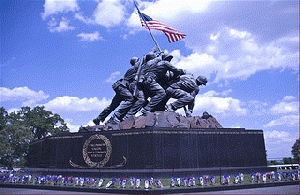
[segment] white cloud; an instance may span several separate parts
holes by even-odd
[[[285,139],[290,138],[291,135],[289,135],[291,134],[285,131],[279,131],[281,132],[274,130],[272,131],[266,131],[264,134],[265,139]]]
[[[277,114],[288,114],[299,113],[299,101],[293,101],[291,100],[296,100],[296,97],[292,96],[285,96],[282,101],[277,104],[274,105],[270,110],[272,113]]]
[[[287,102],[288,101],[292,101],[298,99],[296,97],[292,96],[286,96],[283,98],[284,99],[282,100]]]
[[[7,111],[9,114],[15,112],[17,112],[21,110],[20,108],[12,108]]]
[[[172,51],[174,58],[171,62],[178,67],[187,69],[190,72],[199,72],[209,78],[213,75],[216,75],[215,82],[226,81],[232,79],[240,79],[244,80],[248,78],[252,75],[260,71],[274,69],[282,70],[287,69],[299,70],[299,33],[296,29],[287,35],[281,32],[277,34],[270,26],[276,27],[284,24],[277,21],[248,19],[253,12],[247,8],[247,4],[256,6],[260,10],[268,9],[268,11],[276,8],[269,8],[267,1],[260,4],[255,4],[255,2],[235,1],[208,1],[210,0],[198,1],[161,0],[153,2],[139,2],[139,6],[142,12],[148,14],[153,18],[177,29],[188,36],[183,40],[186,48],[190,49],[194,52],[187,56],[181,55],[179,50]],[[132,35],[136,31],[144,30],[140,25],[139,17],[135,11],[128,20],[127,26],[131,28]],[[254,29],[252,25],[261,26],[268,24],[270,29],[263,31]],[[261,36],[267,36],[269,40],[266,40]],[[246,17],[247,22],[241,22]],[[289,6],[283,3],[287,8]],[[244,12],[248,14],[240,14]],[[275,12],[270,12],[275,15]]]
[[[106,83],[107,82],[113,83],[116,82],[116,78],[121,75],[120,71],[115,71],[117,72],[112,73],[108,79],[106,79]]]
[[[84,41],[93,42],[91,41],[105,40],[100,36],[98,31],[96,31],[92,33],[81,33],[77,35],[77,37],[81,37],[81,40],[79,41]]]
[[[48,95],[47,95],[42,91],[38,91],[38,92],[31,90],[27,87],[17,87],[13,89],[9,89],[4,87],[0,87],[0,92],[1,96],[0,101],[15,101],[19,100],[20,101],[24,101],[22,105],[25,106],[29,106],[33,105],[38,102],[45,100],[50,96]]]
[[[217,97],[219,95],[223,96],[225,95],[227,96],[230,91],[231,93],[231,90],[227,90],[220,93],[219,93],[215,91],[209,91],[201,95],[196,96],[195,103],[194,113],[200,115],[205,111],[209,112],[210,113],[214,116],[218,118],[219,117],[229,117],[235,115],[244,115],[247,113],[247,109],[243,107],[243,103],[239,100],[231,97]]]
[[[69,127],[70,132],[78,132],[78,131],[80,127],[80,125],[74,125],[67,123],[66,122],[68,129]]]
[[[70,132],[78,132],[78,131],[80,127],[80,125],[74,125],[70,124],[73,123],[73,119],[72,119],[66,118],[68,119],[64,119],[68,128],[69,128]]]
[[[63,16],[61,22],[60,20],[59,26],[56,26],[57,23],[56,22],[52,17],[52,20],[48,23],[49,27],[49,31],[52,32],[60,32],[64,31],[73,30],[76,28],[72,26],[69,26],[69,22],[71,22],[64,17]]]
[[[241,126],[237,125],[235,126],[230,127],[232,128],[243,128]]]
[[[96,97],[92,98],[83,98],[81,99],[77,97],[73,97],[66,96],[62,97],[58,97],[52,100],[45,104],[44,105],[46,109],[50,110],[75,111],[73,112],[80,111],[102,111],[111,101],[112,100],[107,100],[105,97],[100,100]]]
[[[221,98],[223,97],[196,97],[195,104],[195,111],[200,111],[201,113],[205,111],[219,115],[225,116],[240,115],[245,115],[247,111],[247,109],[246,108],[242,108],[241,101],[237,99],[235,99],[231,97]]]
[[[72,12],[77,11],[80,9],[77,3],[77,0],[46,0],[44,6],[45,8],[43,13],[42,14],[42,18],[45,20],[49,15],[56,14],[61,12],[62,13],[66,13],[70,11]]]
[[[47,25],[48,23],[48,29],[50,29],[54,28],[57,24],[56,19],[53,17],[52,16],[50,21],[48,21]]]
[[[125,14],[124,8],[120,1],[114,0],[116,1],[104,0],[103,1],[99,3],[94,13],[95,22],[100,25],[107,27],[113,27],[120,24],[121,22],[122,21],[123,21]]]
[[[148,15],[154,19],[164,23],[169,26],[176,28],[184,23],[181,21],[193,14],[197,14],[205,12],[207,8],[211,1],[212,0],[184,0],[186,1],[178,0],[159,0],[161,1],[149,2],[145,1],[143,2],[139,2],[138,6],[140,11]],[[140,27],[135,30],[141,30],[140,25],[140,20],[138,15],[134,12],[130,17],[127,22],[127,26],[132,27]],[[178,20],[174,20],[174,18],[178,18]]]
[[[294,142],[297,136],[298,135],[292,135],[291,133],[284,131],[280,131],[274,130],[272,131],[264,131],[264,138],[266,142],[266,145],[273,145],[273,147],[276,147],[276,145],[292,145]],[[291,148],[291,146],[289,147],[285,147],[287,148]]]
[[[180,14],[189,13],[199,13],[204,12],[211,0],[185,0],[184,2],[180,0],[161,0],[153,3],[149,2],[145,2],[141,3],[141,7],[146,7],[142,11],[153,14],[155,16],[163,17],[163,15],[166,19],[168,18],[170,19]],[[168,14],[162,14],[164,13],[170,13]]]
[[[87,24],[96,24],[94,20],[91,18],[86,17],[81,14],[83,13],[75,13],[75,18]]]
[[[194,48],[194,52],[187,56],[182,56],[179,50],[175,50],[170,53],[174,56],[172,62],[176,67],[183,68],[190,72],[199,72],[209,78],[213,74],[217,74],[214,82],[218,82],[222,80],[235,79],[240,79],[244,80],[259,71],[271,69],[279,69],[283,70],[287,68],[298,70],[299,60],[299,50],[290,49],[299,45],[299,39],[298,41],[292,37],[286,37],[281,39],[289,40],[288,44],[285,42],[279,40],[271,42],[267,44],[259,44],[251,33],[245,31],[241,31],[227,27],[225,27],[216,34],[213,39],[209,40],[205,48]]]
[[[278,126],[291,127],[296,127],[298,126],[299,128],[299,115],[287,115],[289,116],[284,116],[278,119],[274,120],[273,120],[267,124],[262,126],[266,127],[274,127]]]
[[[255,100],[250,100],[252,101],[248,101],[247,104],[248,110],[252,111],[251,112],[251,114],[258,116],[262,116],[270,113],[268,111],[267,109],[268,103]]]
[[[75,18],[89,25],[91,24],[96,25],[100,25],[108,28],[110,27],[114,27],[120,24],[125,18],[125,14],[126,14],[125,10],[125,6],[122,2],[121,0],[104,0],[100,2],[99,2],[93,13],[92,17],[87,17],[83,16],[83,13],[77,13],[75,14]]]
[[[299,137],[299,133],[298,135],[291,134],[290,132],[284,131],[280,131],[275,130],[271,131],[264,131],[264,135],[265,145],[267,152],[269,158],[277,158],[290,157],[291,155],[290,151],[297,137]]]
[[[95,125],[93,121],[94,120],[90,120],[87,125],[90,126],[94,126]],[[100,122],[100,125],[104,124],[106,122]],[[105,118],[108,120],[107,118],[109,117]]]
[[[201,75],[205,76],[209,79],[211,74],[216,73],[220,67],[220,65],[218,61],[212,56],[211,55],[194,53],[186,57],[181,55],[180,51],[178,50],[174,50],[169,54],[173,55],[172,64],[177,67],[180,68],[187,70],[189,72],[193,72],[195,77],[199,76],[198,73],[201,73]]]
[[[233,91],[230,89],[228,90],[226,90],[222,92],[217,92],[212,90],[207,92],[202,95],[203,96],[207,97],[220,96],[227,96]]]
[[[299,102],[295,102],[297,101],[293,102],[280,102],[280,103],[275,105],[271,108],[271,112],[272,112],[276,114],[282,114],[295,113],[299,112]]]
[[[231,97],[227,97],[232,90],[231,89],[221,92],[217,92],[213,90],[207,92],[202,94],[198,94],[195,99],[195,104],[193,112],[194,117],[195,116],[202,116],[203,112],[206,111],[217,119],[230,117],[235,116],[244,116],[248,112],[247,108],[244,107],[244,103],[237,99]],[[180,109],[175,112],[181,113],[179,114],[185,115],[183,109]],[[177,100],[172,98],[168,101],[168,103],[172,103]],[[224,97],[219,97],[221,96],[226,96]]]

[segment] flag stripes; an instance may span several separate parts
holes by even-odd
[[[169,42],[171,43],[177,41],[178,41],[186,37],[186,35],[181,33],[177,30],[171,27],[167,26],[164,24],[156,20],[154,20],[149,16],[143,13],[140,13],[139,15],[141,20],[142,26],[149,30],[150,29],[154,29],[162,31],[167,37]]]
[[[184,34],[178,33],[174,33],[166,31],[163,31],[167,37],[169,42],[171,43],[177,41],[178,41],[186,37],[186,35]]]

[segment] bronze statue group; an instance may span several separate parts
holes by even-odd
[[[115,82],[112,87],[116,94],[112,100],[111,104],[103,110],[93,122],[97,125],[105,121],[106,117],[117,108],[118,108],[107,122],[107,123],[116,124],[127,119],[140,111],[143,115],[147,115],[149,112],[162,111],[176,111],[177,109],[184,108],[186,116],[189,117],[193,111],[196,95],[198,94],[200,85],[206,85],[207,81],[206,77],[200,75],[196,78],[191,74],[187,74],[185,70],[176,68],[170,63],[173,57],[172,55],[162,52],[157,53],[157,50],[154,49],[141,59],[134,57],[130,60],[131,68],[127,70],[123,78]],[[178,99],[175,102],[168,104],[167,103],[170,98]]]

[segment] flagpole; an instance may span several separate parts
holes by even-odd
[[[153,40],[155,43],[160,53],[161,52],[162,52],[157,42],[152,34],[150,29],[146,21],[145,20],[144,16],[142,15],[136,3],[136,1],[134,2],[136,9],[137,7],[137,10],[139,14],[143,20],[147,27]]]

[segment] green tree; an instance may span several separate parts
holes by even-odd
[[[277,165],[278,164],[276,160],[271,160],[269,163],[269,165]]]
[[[23,122],[22,118],[19,113],[17,113],[13,112],[7,116],[7,124],[1,133],[1,148],[3,149],[1,152],[1,156],[2,164],[4,164],[10,168],[14,165],[14,161],[17,159],[22,159],[26,157],[28,152],[29,144],[33,138],[33,136],[29,129],[27,128],[22,124]]]
[[[20,114],[23,116],[24,120],[24,125],[32,131],[35,140],[36,139],[41,139],[51,135],[60,135],[70,131],[69,130],[66,124],[62,118],[57,114],[54,114],[50,111],[46,111],[44,106],[38,106],[31,109],[29,108],[31,107],[22,107]]]
[[[292,164],[293,162],[291,157],[284,157],[283,160],[284,164]]]
[[[6,108],[1,107],[0,110],[0,131],[3,130],[7,122],[7,116],[8,114],[6,110],[4,109]]]
[[[5,121],[0,125],[3,125],[3,127],[0,131],[0,144],[1,150],[0,155],[1,159],[0,160],[1,164],[6,166],[10,168],[14,165],[14,160],[22,158],[27,155],[26,154],[28,150],[28,145],[32,139],[32,133],[21,123],[23,122],[22,118],[19,113],[17,113],[13,112],[13,113],[4,116],[2,120],[3,121]],[[7,113],[4,108],[0,109],[4,112],[2,113]]]
[[[299,139],[297,139],[292,147],[292,151],[291,152],[294,158],[294,163],[299,163]]]
[[[54,114],[50,111],[46,111],[43,106],[41,107],[37,106],[32,109],[29,107],[22,107],[20,111],[14,112],[7,114],[4,108],[0,108],[0,122],[1,126],[0,131],[0,162],[1,164],[10,168],[14,166],[17,159],[21,162],[26,162],[26,158],[28,153],[29,145],[34,139],[41,139],[53,135],[58,135],[63,134],[69,132],[69,131],[64,121],[58,114]]]

